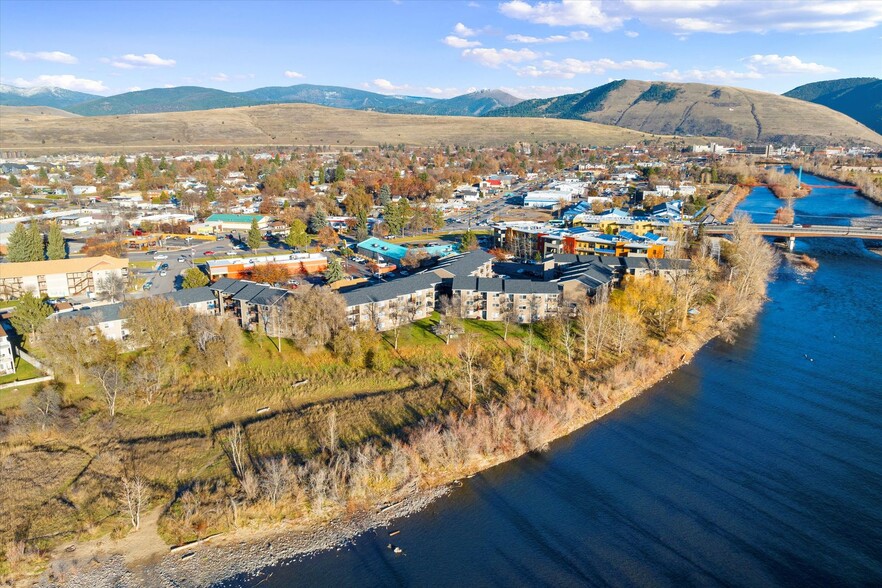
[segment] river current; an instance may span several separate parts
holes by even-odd
[[[255,577],[232,580],[239,586],[882,586],[882,258],[868,251],[861,241],[846,239],[802,239],[795,247],[820,261],[817,272],[801,272],[782,264],[769,288],[770,299],[754,324],[740,332],[733,344],[715,340],[696,355],[693,361],[614,413],[551,446],[548,452],[531,454],[473,477],[425,510],[391,527],[365,533],[343,548],[270,567]],[[882,214],[882,210],[845,189],[818,188],[795,204],[796,221],[805,224],[847,224],[852,217]],[[781,203],[765,188],[756,188],[738,208],[766,222]],[[836,184],[805,174],[804,182],[818,187]],[[404,550],[398,556],[386,547],[391,542]]]

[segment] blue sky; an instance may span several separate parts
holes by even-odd
[[[103,95],[162,86],[199,85],[232,91],[305,83],[347,86],[384,93],[448,97],[481,88],[501,88],[524,98],[583,91],[617,78],[702,82],[781,92],[807,82],[844,77],[882,75],[882,0],[701,0],[459,1],[193,2],[49,2],[0,0],[0,81],[22,87],[53,85]]]

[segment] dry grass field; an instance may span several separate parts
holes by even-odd
[[[0,107],[0,150],[25,150],[29,153],[63,151],[113,151],[218,147],[266,147],[288,145],[368,146],[383,143],[418,145],[454,144],[474,146],[508,144],[519,141],[534,142],[573,142],[589,145],[618,145],[649,140],[669,141],[670,137],[653,135],[632,130],[583,121],[528,118],[487,118],[401,115],[339,109],[303,104],[290,104],[185,112],[97,117],[34,116],[33,108]],[[690,142],[707,142],[705,138],[695,137]]]

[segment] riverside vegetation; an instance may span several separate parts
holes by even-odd
[[[318,529],[535,450],[614,409],[686,360],[707,340],[718,335],[729,337],[761,308],[774,258],[771,248],[740,219],[718,262],[707,255],[706,241],[691,242],[681,253],[692,258],[693,271],[672,279],[650,278],[631,280],[600,302],[579,304],[570,313],[532,326],[462,320],[447,314],[416,322],[395,333],[350,332],[339,320],[289,333],[291,339],[270,340],[260,333],[241,333],[232,321],[185,314],[153,298],[131,303],[125,311],[138,351],[122,351],[98,336],[85,344],[75,337],[82,325],[41,327],[27,344],[57,369],[57,384],[0,396],[2,415],[1,576],[6,579],[29,577],[45,569],[56,580],[70,570],[57,547],[106,535],[121,539],[143,524],[146,513],[160,513],[155,530],[166,544],[175,545],[223,532],[275,529],[283,533],[282,523]],[[314,322],[328,318],[335,294],[316,289],[284,310]]]

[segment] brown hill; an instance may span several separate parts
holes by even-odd
[[[582,121],[508,118],[500,119],[392,114],[348,110],[301,104],[288,104],[200,111],[96,117],[59,118],[49,117],[36,119],[13,107],[4,107],[0,112],[0,149],[37,151],[66,150],[102,150],[173,149],[201,147],[268,147],[278,145],[316,145],[361,146],[381,143],[483,145],[511,144],[518,141],[535,142],[576,142],[588,145],[618,145],[646,140],[671,140],[635,131]],[[698,142],[707,139],[696,137],[688,142]]]
[[[487,117],[524,116],[578,119],[660,134],[719,136],[746,142],[815,144],[836,143],[867,143],[882,144],[882,136],[847,116],[824,106],[773,94],[740,88],[690,83],[674,83],[619,80],[583,93],[522,102],[512,107],[494,110]]]

